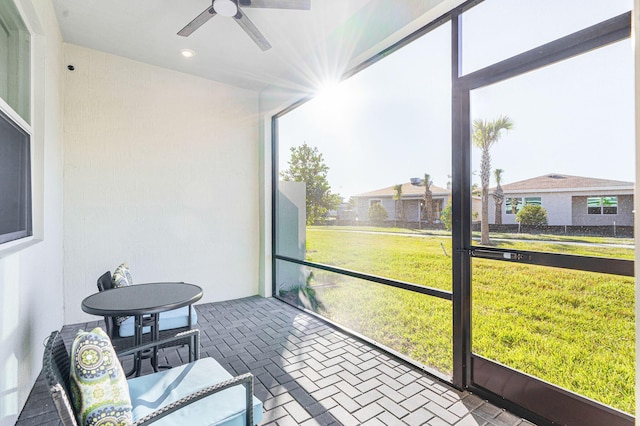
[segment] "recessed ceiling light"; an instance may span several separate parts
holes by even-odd
[[[180,52],[183,57],[188,58],[195,56],[195,52],[189,49],[182,49]]]

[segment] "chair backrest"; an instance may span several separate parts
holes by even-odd
[[[97,286],[100,292],[101,291],[108,290],[112,289],[112,279],[111,272],[107,271],[97,279]]]
[[[100,292],[103,291],[109,290],[113,288],[112,281],[112,276],[110,271],[107,271],[98,278],[97,282],[97,286]],[[106,331],[109,337],[113,339],[119,331],[114,317],[104,316],[104,319],[106,327]]]
[[[63,425],[67,426],[77,426],[76,418],[70,400],[69,386],[70,358],[64,343],[58,331],[53,331],[47,341],[43,357],[43,370],[46,382]]]

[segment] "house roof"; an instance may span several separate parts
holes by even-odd
[[[544,175],[503,185],[502,188],[505,193],[526,192],[547,192],[570,191],[617,190],[633,191],[634,187],[634,182],[577,176],[555,173],[551,173]],[[353,197],[375,198],[376,197],[392,197],[396,194],[395,185],[380,189],[358,194]],[[417,186],[410,183],[403,183],[402,188],[403,198],[423,197],[424,192],[424,186]],[[451,190],[433,185],[432,184],[431,189],[433,196],[447,196],[451,194]],[[494,192],[496,187],[492,187],[489,192]]]
[[[524,191],[551,192],[561,190],[583,190],[610,189],[633,190],[634,186],[633,182],[567,175],[555,173],[548,174],[516,182],[502,185],[502,189],[506,193],[520,192]],[[495,191],[495,187],[492,187],[489,192]]]
[[[376,190],[355,195],[354,197],[392,197],[396,194],[395,186],[396,185]],[[424,194],[424,186],[417,186],[410,183],[402,183],[402,197],[422,197]],[[433,185],[430,186],[433,196],[446,196],[450,194],[451,190]]]

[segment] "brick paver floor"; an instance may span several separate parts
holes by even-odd
[[[251,297],[237,300],[197,305],[198,327],[201,331],[201,357],[212,356],[232,374],[252,373],[255,377],[255,395],[264,402],[263,425],[275,426],[296,425],[388,425],[531,426],[532,424],[467,392],[460,392],[432,378],[423,372],[278,300]],[[43,391],[40,377],[17,425],[50,424],[43,413]],[[163,350],[163,361],[173,365],[186,361],[186,348]],[[77,329],[102,325],[102,321],[63,327],[63,334],[68,347]],[[146,370],[151,371],[146,361]]]

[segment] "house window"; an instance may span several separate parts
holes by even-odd
[[[25,122],[30,122],[30,34],[12,0],[7,2],[0,2],[0,96]]]
[[[371,199],[369,205],[370,207],[374,205],[379,205],[381,204],[381,200],[377,199]]]
[[[30,35],[13,2],[0,2],[0,98],[5,102],[0,102],[0,244],[24,238],[32,235],[31,187],[31,129],[29,125],[30,113]]]
[[[517,214],[521,209],[523,205],[537,205],[542,206],[541,197],[525,197],[524,199],[520,197],[505,197],[506,214]]]
[[[516,214],[519,210],[522,203],[522,199],[521,198],[513,197],[506,197],[505,202],[506,214]]]
[[[617,214],[618,206],[618,196],[611,196],[607,197],[587,197],[587,213],[591,215],[598,214]]]

